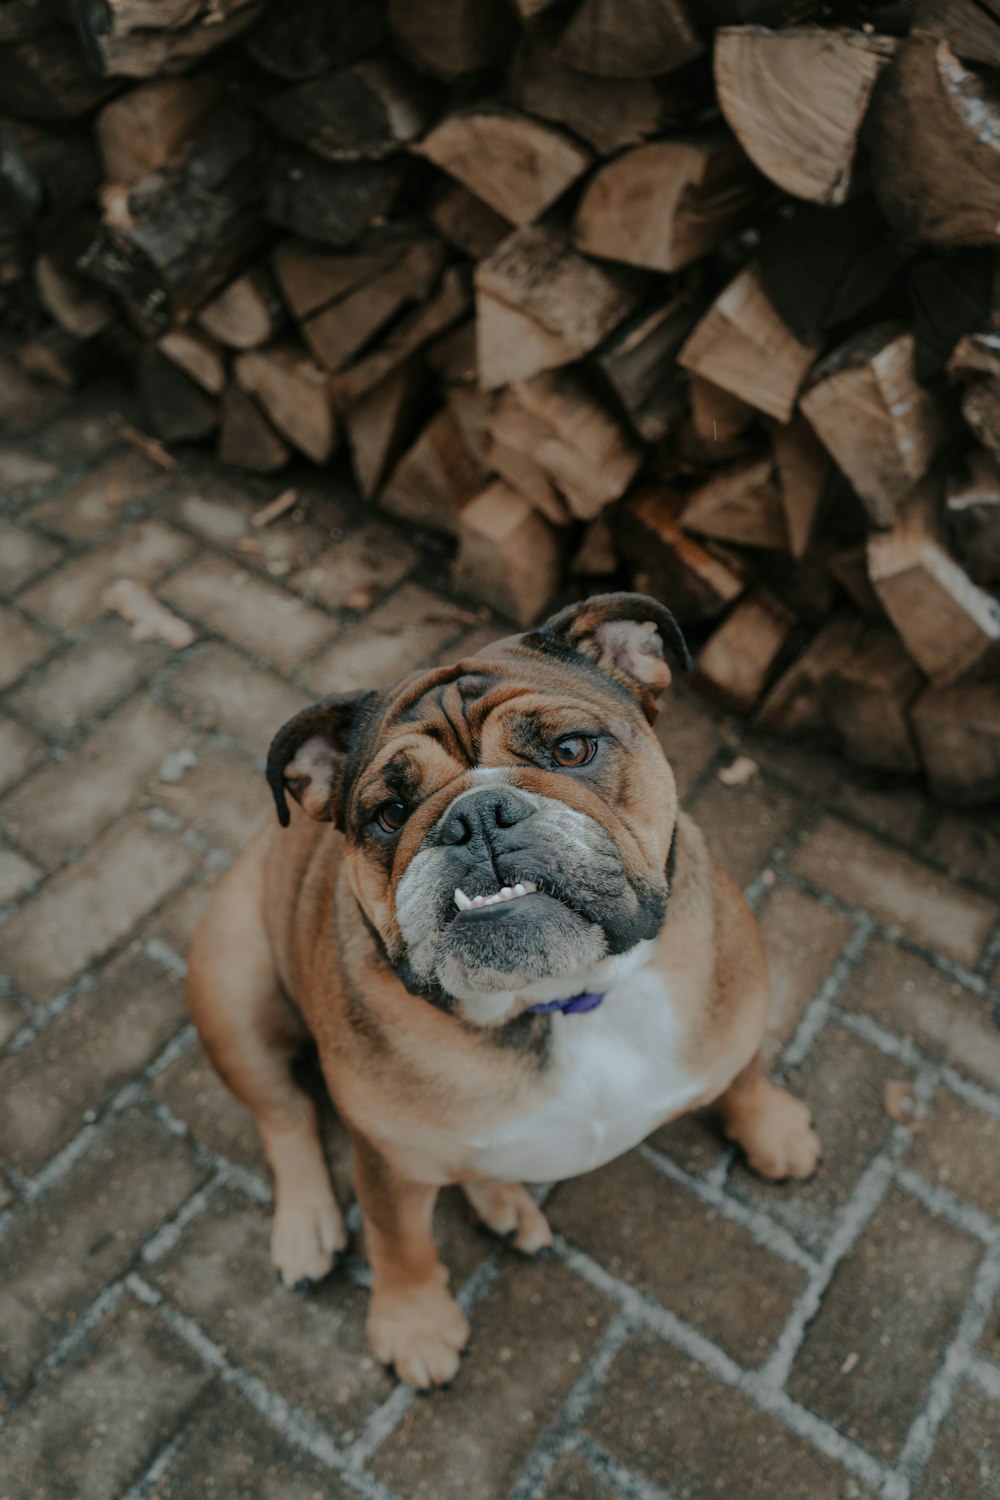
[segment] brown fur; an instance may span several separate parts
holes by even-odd
[[[585,670],[513,637],[482,657],[408,680],[370,711],[351,767],[344,760],[326,793],[317,787],[314,751],[296,758],[301,733],[288,737],[286,782],[314,816],[293,805],[287,832],[272,821],[261,830],[222,880],[191,946],[188,989],[190,1007],[203,1044],[228,1087],[254,1112],[276,1181],[273,1257],[286,1283],[297,1284],[323,1276],[348,1240],[323,1159],[312,1105],[293,1079],[289,1060],[307,1036],[314,1038],[330,1093],[356,1144],[356,1183],[374,1279],[368,1333],[377,1356],[417,1387],[451,1380],[470,1330],[449,1293],[430,1230],[438,1188],[460,1181],[481,1220],[531,1253],[551,1240],[545,1219],[523,1186],[482,1180],[468,1167],[464,1146],[519,1110],[529,1114],[544,1077],[545,1018],[522,1019],[514,1046],[505,1027],[482,1027],[407,990],[393,971],[401,943],[394,902],[400,878],[435,822],[470,781],[470,765],[505,766],[509,785],[559,800],[597,820],[611,833],[631,878],[652,879],[664,871],[676,825],[676,869],[668,915],[651,964],[667,977],[684,1038],[684,1066],[707,1086],[695,1105],[717,1103],[727,1133],[744,1147],[752,1165],[767,1177],[808,1176],[819,1153],[805,1107],[765,1080],[759,1057],[769,998],[764,951],[752,916],[730,879],[712,862],[698,828],[678,810],[673,778],[649,727],[651,694],[670,674],[644,633],[632,657],[618,623],[608,635],[615,659],[601,661],[600,601],[590,601],[586,640],[574,639],[603,670]],[[587,717],[614,722],[625,748],[599,786],[525,763],[517,741],[526,716],[535,715],[555,736],[585,727]],[[394,794],[397,772],[419,787],[421,797],[389,859],[352,825],[352,809]]]

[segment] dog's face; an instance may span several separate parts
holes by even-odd
[[[284,822],[288,789],[311,815],[336,821],[346,835],[346,862],[353,891],[399,977],[411,991],[456,1002],[473,1018],[487,1020],[508,1010],[511,995],[532,995],[588,969],[658,934],[668,897],[666,866],[678,806],[673,775],[650,728],[655,694],[670,682],[657,625],[686,660],[684,642],[668,611],[642,596],[611,595],[577,606],[535,631],[502,641],[455,665],[412,675],[392,690],[319,703],[287,724],[273,743],[268,772]]]

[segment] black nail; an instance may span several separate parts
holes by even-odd
[[[308,1276],[302,1276],[292,1286],[293,1291],[299,1293],[307,1292],[314,1284],[313,1279]]]

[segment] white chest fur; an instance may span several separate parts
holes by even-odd
[[[553,1059],[533,1108],[498,1127],[488,1138],[472,1142],[468,1162],[475,1170],[496,1179],[535,1182],[560,1180],[594,1169],[635,1146],[668,1117],[687,1108],[705,1092],[706,1080],[692,1076],[677,1064],[682,1032],[666,980],[657,972],[644,969],[620,979],[599,1008],[586,1014],[553,1016]]]

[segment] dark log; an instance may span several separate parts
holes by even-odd
[[[141,356],[138,373],[139,391],[149,426],[156,435],[167,442],[183,442],[203,439],[215,431],[219,420],[218,403],[210,397],[173,362],[153,347],[147,347]]]
[[[400,186],[400,169],[394,162],[350,163],[327,163],[308,154],[278,151],[269,163],[266,173],[265,213],[271,222],[307,238],[336,247],[345,247],[356,241],[371,224],[389,211]]]
[[[699,315],[697,309],[687,298],[670,298],[659,305],[641,310],[622,324],[595,353],[594,361],[620,401],[637,433],[648,442],[659,442],[666,436],[684,405],[684,376],[677,363],[677,354]]]
[[[285,0],[282,4],[269,6],[246,40],[247,51],[262,67],[288,81],[295,82],[321,75],[332,68],[349,66],[377,49],[386,37],[385,0]]]
[[[389,0],[388,17],[393,37],[403,53],[421,70],[449,81],[500,64],[508,55],[517,31],[515,19],[505,0]]]
[[[0,208],[22,224],[31,224],[47,217],[52,223],[72,219],[94,196],[100,180],[100,163],[92,141],[86,132],[75,128],[39,128],[33,125],[4,121],[0,125]]]
[[[958,555],[972,578],[979,584],[1000,584],[1000,469],[994,456],[981,450],[973,450],[968,456],[966,474],[952,478],[948,483],[946,509]]]
[[[70,0],[78,31],[89,62],[97,74],[134,77],[150,77],[186,71],[201,59],[244,34],[260,16],[264,0]]]
[[[331,161],[377,160],[389,155],[425,131],[433,117],[434,93],[426,84],[399,59],[388,55],[359,63],[275,93],[265,103],[262,112],[279,134]]]
[[[996,260],[993,252],[973,249],[957,252],[949,256],[920,259],[912,267],[907,281],[915,342],[915,374],[919,381],[926,382],[944,373],[961,337],[989,327],[995,300]]]
[[[625,79],[644,79],[679,68],[701,54],[705,48],[692,22],[695,8],[683,5],[682,0],[583,0],[558,41],[558,57],[568,66],[581,72],[602,77]]]
[[[74,119],[89,112],[119,90],[120,80],[102,78],[91,71],[72,32],[60,25],[53,25],[26,40],[0,49],[0,108],[6,116],[39,121],[57,121]]]
[[[222,462],[258,472],[271,473],[283,467],[290,456],[288,447],[275,431],[251,398],[234,383],[226,390],[221,409],[221,427],[218,446],[218,456]]]

